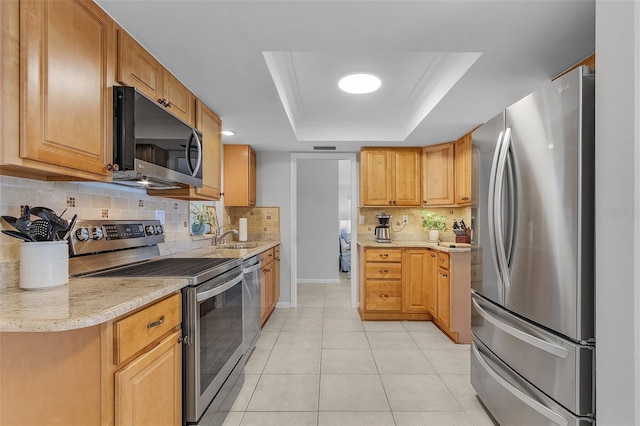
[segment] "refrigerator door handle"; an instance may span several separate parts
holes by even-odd
[[[564,418],[531,397],[514,386],[506,380],[499,374],[493,370],[489,364],[485,361],[483,356],[477,348],[473,344],[471,348],[479,363],[486,372],[488,374],[506,390],[521,401],[532,408],[555,424],[562,426],[568,426],[568,421]]]
[[[499,159],[503,142],[504,131],[500,131],[496,144],[490,172],[488,194],[487,210],[488,226],[488,236],[490,247],[492,253],[491,257],[498,281],[498,295],[500,303],[504,303],[504,292],[501,275],[500,267],[497,260],[498,256],[497,244],[496,240],[495,231],[496,225],[494,207],[495,193],[496,177]]]
[[[493,198],[493,212],[495,240],[498,265],[501,272],[501,276],[503,284],[506,288],[510,287],[509,271],[505,248],[505,243],[502,226],[504,219],[504,215],[502,202],[504,187],[504,179],[507,160],[511,144],[511,129],[507,128],[504,133],[504,136],[496,169],[495,182],[495,188]]]
[[[557,345],[548,342],[524,332],[498,319],[483,309],[478,301],[472,298],[472,303],[480,316],[499,329],[526,343],[539,349],[552,354],[560,358],[565,358],[570,354],[567,350]]]

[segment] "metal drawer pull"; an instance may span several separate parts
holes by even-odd
[[[163,314],[158,321],[149,322],[147,326],[148,328],[152,328],[160,325],[164,323],[165,319],[165,317]]]
[[[379,254],[380,257],[384,258],[388,258],[389,256],[389,255],[385,253],[383,254]]]
[[[384,273],[382,274],[387,273],[390,271],[388,269],[384,269],[379,271],[381,272],[379,273]]]

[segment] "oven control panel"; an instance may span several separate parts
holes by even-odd
[[[72,232],[69,240],[71,256],[106,252],[123,249],[157,245],[165,241],[163,225],[157,220],[113,220],[109,221],[101,220],[78,220]]]

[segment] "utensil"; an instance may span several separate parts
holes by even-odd
[[[53,227],[51,223],[46,220],[41,219],[32,222],[33,229],[26,235],[32,236],[37,241],[52,241],[52,235]]]
[[[7,235],[21,240],[27,242],[33,242],[33,241],[29,236],[25,235],[18,231],[6,230],[2,230],[2,234],[3,233]]]
[[[64,235],[61,239],[62,240],[66,240],[68,239],[72,229],[73,229],[77,220],[77,214],[75,214],[70,221],[69,225]]]
[[[30,214],[40,217],[40,218],[48,221],[54,225],[63,228],[60,230],[66,230],[68,226],[68,222],[64,219],[57,215],[52,209],[45,207],[38,206],[30,209]]]
[[[8,223],[13,227],[17,229],[16,226],[17,218],[11,216],[7,216],[3,215],[2,218],[4,220]]]

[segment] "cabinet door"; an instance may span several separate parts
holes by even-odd
[[[118,30],[118,55],[117,78],[118,82],[128,86],[133,86],[153,100],[156,101],[163,99],[164,70],[163,66],[148,52],[128,34],[122,30]]]
[[[421,165],[422,149],[418,148],[416,149],[409,149],[395,150],[393,153],[393,171],[392,175],[393,183],[393,191],[392,204],[395,206],[421,206]]]
[[[223,145],[224,153],[224,202],[225,206],[247,207],[256,205],[256,155],[254,150],[248,145]]]
[[[256,205],[257,192],[256,183],[256,154],[253,149],[249,149],[249,158],[248,181],[248,205],[252,207]]]
[[[427,283],[428,291],[427,310],[436,320],[438,316],[438,276],[437,255],[433,250],[429,250],[427,262]]]
[[[423,204],[427,206],[432,205],[453,205],[455,200],[454,197],[454,147],[453,143],[447,143],[424,148],[423,157]]]
[[[199,100],[197,101],[196,122],[197,129],[201,131],[203,135],[203,187],[195,189],[196,194],[209,197],[214,200],[220,200],[221,178],[221,155],[222,151],[221,128],[221,121],[218,116]]]
[[[166,70],[163,73],[164,78],[163,85],[163,99],[166,100],[165,105],[172,113],[193,127],[194,123],[194,96],[176,77]]]
[[[403,310],[407,312],[418,312],[420,313],[427,312],[430,304],[429,283],[429,250],[405,250],[402,259],[402,275],[403,297]]]
[[[106,176],[108,164],[111,160],[112,99],[109,82],[112,77],[110,66],[114,52],[112,22],[108,15],[93,2],[79,1],[21,1],[20,6],[20,39],[21,121],[20,157]]]
[[[279,245],[274,248],[274,259],[273,263],[274,271],[274,280],[273,284],[274,294],[273,292],[274,307],[278,303],[280,295],[280,247]]]
[[[181,330],[173,333],[153,349],[137,358],[115,374],[115,425],[179,425],[182,421],[182,361],[181,357],[182,348],[178,340],[181,335]]]
[[[269,264],[261,269],[261,319],[263,325],[273,309],[274,304],[273,285],[273,264]]]
[[[470,205],[472,196],[471,191],[472,157],[472,139],[470,134],[469,134],[456,141],[455,146],[455,202],[459,205]]]
[[[438,268],[438,322],[444,329],[449,330],[451,325],[450,320],[451,313],[450,304],[450,282],[449,271],[441,268]]]
[[[392,160],[390,150],[370,149],[363,149],[361,152],[361,173],[360,171],[361,203],[362,206],[377,206],[392,205],[392,200],[391,196],[392,188]]]

